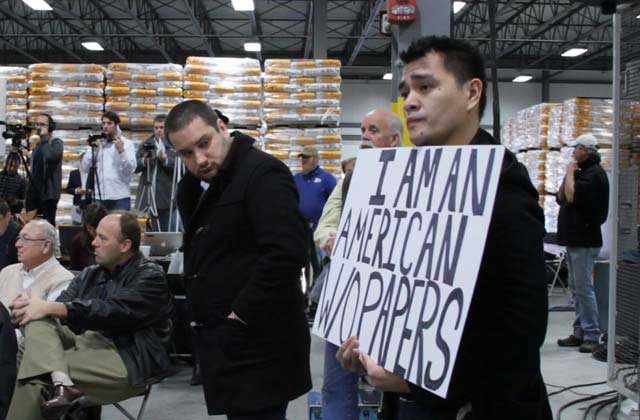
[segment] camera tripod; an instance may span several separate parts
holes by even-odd
[[[158,215],[156,199],[151,176],[151,159],[150,154],[148,151],[145,157],[146,163],[145,177],[142,189],[140,193],[140,207],[144,204],[143,208],[137,208],[137,210],[143,214],[147,219],[147,228],[150,228],[150,231],[161,231],[160,223]]]
[[[91,190],[90,197],[87,197],[86,203],[87,205],[93,202],[96,202],[96,197],[98,200],[102,200],[101,190],[99,177],[97,171],[97,155],[96,150],[99,146],[94,142],[90,142],[91,150],[91,164],[87,178],[87,183],[86,188]],[[96,190],[97,192],[97,198],[96,195]]]

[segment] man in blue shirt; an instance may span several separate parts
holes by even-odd
[[[318,150],[312,146],[305,146],[298,156],[301,160],[302,168],[302,172],[298,173],[294,176],[295,182],[300,196],[299,205],[300,210],[303,215],[310,224],[312,230],[315,230],[323,210],[325,203],[336,185],[336,179],[331,173],[319,167],[318,163],[319,159],[318,154]]]

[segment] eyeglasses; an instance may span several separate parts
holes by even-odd
[[[29,238],[22,235],[18,235],[17,240],[18,241],[26,242],[31,243],[41,241],[48,241],[48,239],[44,238]]]
[[[35,125],[37,127],[47,127],[48,125],[48,123],[36,122]]]
[[[300,158],[303,159],[308,159],[312,157],[313,156],[304,155],[300,155]]]

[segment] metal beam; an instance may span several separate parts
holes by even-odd
[[[207,35],[211,34],[216,35],[213,26],[210,21],[206,10],[200,0],[183,0],[185,7],[194,27],[197,31],[199,35]],[[221,47],[216,38],[209,38],[203,37],[202,43],[210,57],[215,57],[216,51],[221,53]]]
[[[311,31],[313,27],[313,16],[314,14],[313,1],[309,1],[307,9],[307,17],[305,27],[305,36],[306,34],[305,45],[303,54],[303,58],[308,59],[311,52],[312,44],[312,40],[313,40]]]
[[[42,62],[39,59],[14,45],[3,39],[0,39],[0,43],[1,43],[20,54],[34,62]]]
[[[613,48],[613,44],[602,48],[583,59],[581,59],[577,62],[561,70],[548,74],[544,80],[548,80],[557,76],[569,70],[573,69],[591,61],[606,53]],[[640,35],[640,30],[628,34],[620,40],[623,43],[636,38]]]
[[[0,3],[0,11],[12,19],[21,26],[30,31],[34,33],[40,32],[40,28],[30,23],[25,19],[18,15],[12,10],[6,6]],[[50,36],[43,36],[39,38],[41,38],[50,45],[55,48],[59,49],[63,51],[72,57],[76,60],[81,63],[85,63],[85,60],[74,52],[58,42]]]
[[[253,36],[259,41],[262,35],[262,31],[258,15],[256,11],[249,11],[249,15]],[[258,61],[262,61],[262,52],[259,51],[256,53]]]
[[[561,22],[575,13],[586,6],[582,3],[578,3],[572,5],[568,7],[559,14],[555,16],[541,25],[535,28],[531,31],[526,33],[526,36],[530,38],[534,38],[538,36],[543,33],[551,27]],[[499,59],[516,51],[526,43],[520,42],[515,45],[505,50],[501,51],[497,58]]]
[[[171,38],[164,38],[158,39],[150,34],[161,33],[170,34],[171,32],[167,29],[153,5],[147,0],[125,0],[124,9],[131,17],[149,36],[157,50],[161,53],[168,63],[171,63],[176,59],[169,53],[168,48],[172,50],[171,53],[177,53],[179,49],[176,41]],[[140,17],[142,15],[142,21]]]
[[[312,38],[313,46],[313,55],[314,59],[325,59],[327,56],[328,45],[327,28],[326,30],[328,13],[327,4],[327,0],[316,0],[313,9],[313,40]]]
[[[92,36],[97,37],[101,36],[97,33],[96,33],[92,26],[86,23],[82,16],[75,14],[70,8],[66,7],[64,2],[60,1],[53,1],[54,8],[53,13],[59,18],[58,20],[79,33],[80,31],[64,19],[72,19],[77,22],[78,22],[81,27]],[[127,59],[111,42],[107,40],[105,46],[120,59],[127,62]]]
[[[603,22],[603,23],[586,32],[587,33],[580,34],[572,39],[566,41],[566,43],[583,42],[584,38],[585,38],[596,32],[601,30],[611,25],[611,22]],[[564,43],[559,46],[551,49],[547,54],[531,63],[528,64],[528,66],[533,67],[543,62],[550,57],[556,55],[565,47],[563,47]]]
[[[377,15],[378,15],[381,8],[385,2],[385,0],[377,0],[373,6],[370,11],[367,21],[364,26],[361,33],[359,38],[349,58],[347,65],[353,65],[357,56],[361,49],[374,22]]]

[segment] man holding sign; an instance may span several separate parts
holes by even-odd
[[[425,149],[373,150],[360,153],[334,248],[332,272],[321,297],[314,332],[333,342],[344,342],[336,356],[345,368],[364,372],[371,384],[383,390],[405,394],[399,409],[406,418],[451,419],[462,418],[470,406],[474,419],[552,419],[540,368],[539,349],[544,340],[547,322],[547,301],[543,256],[544,216],[525,168],[478,125],[486,103],[484,63],[479,53],[467,43],[443,37],[425,37],[414,42],[401,56],[405,66],[400,86],[411,142]],[[379,172],[379,180],[371,186],[371,171]]]

